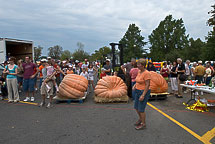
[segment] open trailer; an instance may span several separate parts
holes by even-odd
[[[34,56],[33,41],[23,40],[14,39],[8,38],[0,38],[0,62],[2,62],[8,60],[9,57],[12,56],[16,58],[16,60],[22,59],[24,60],[26,56],[28,56],[32,58],[34,61]]]

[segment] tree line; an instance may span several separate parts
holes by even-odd
[[[185,60],[196,61],[200,60],[207,61],[205,60],[215,61],[215,9],[215,5],[211,5],[212,9],[209,13],[211,16],[206,23],[208,26],[212,26],[213,30],[209,31],[207,36],[205,36],[205,41],[203,41],[199,38],[195,39],[191,37],[187,34],[183,19],[176,19],[171,15],[166,16],[166,18],[160,22],[157,28],[153,30],[151,34],[148,37],[148,41],[145,41],[145,37],[142,36],[140,28],[134,24],[130,24],[126,32],[119,42],[123,46],[124,50],[123,58],[124,62],[128,62],[132,58],[137,58],[147,57],[152,58],[153,61],[175,61],[179,57]],[[68,50],[63,50],[63,48],[58,45],[48,48],[48,56],[57,59],[63,60],[71,57],[75,60],[83,61],[86,58],[92,60],[104,60],[111,52],[110,47],[105,46],[100,48],[99,50],[95,50],[92,54],[87,53],[84,49],[84,44],[78,41],[77,46],[78,48],[72,53]],[[35,59],[39,58],[41,55],[42,48],[42,46],[35,47]]]

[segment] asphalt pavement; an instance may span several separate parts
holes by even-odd
[[[150,101],[146,109],[146,120],[147,128],[139,131],[135,130],[133,125],[137,120],[137,116],[133,108],[133,102],[126,103],[98,104],[94,103],[93,98],[93,93],[89,94],[83,104],[75,103],[64,103],[54,104],[54,107],[48,109],[44,107],[40,108],[36,104],[40,102],[41,98],[39,92],[36,95],[36,101],[33,103],[26,103],[8,104],[6,100],[0,102],[0,144],[68,144],[72,143],[79,144],[157,144],[190,144],[215,143],[215,110],[211,108],[210,112],[203,113],[186,110],[184,105],[182,103],[187,101],[189,98],[189,93],[184,95],[184,98],[180,99],[170,95],[166,100]],[[24,99],[23,93],[20,99]]]

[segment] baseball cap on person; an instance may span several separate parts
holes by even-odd
[[[47,59],[51,59],[51,57],[47,57]]]
[[[106,63],[107,61],[110,62],[110,59],[106,59]]]
[[[46,59],[42,59],[41,62],[47,62],[47,60]]]
[[[200,61],[197,62],[201,64],[202,64],[202,63],[201,59]]]

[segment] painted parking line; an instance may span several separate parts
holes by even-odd
[[[151,104],[149,103],[147,103],[150,107],[157,111],[170,120],[184,129],[192,135],[198,139],[205,144],[211,144],[210,141],[212,139],[215,137],[215,128],[214,128],[210,131],[209,131],[205,134],[202,136],[201,136],[197,134],[193,131],[176,120],[165,113]]]
[[[215,127],[210,131],[209,131],[202,136],[202,139],[205,141],[211,142],[209,141],[215,137]]]
[[[19,103],[21,103],[33,105],[38,105],[38,103],[29,102],[19,101]],[[5,99],[3,100],[7,100],[9,99]],[[17,102],[17,104],[18,104],[18,103]]]
[[[33,105],[38,105],[38,103],[28,102],[20,101],[20,103],[28,104]]]
[[[202,136],[199,135],[187,127],[176,120],[165,113],[161,110],[157,108],[148,102],[147,104],[153,109],[157,111],[170,120],[185,130],[198,139],[205,144],[211,144],[210,142],[215,136],[215,127],[210,131],[207,132]],[[122,108],[113,108],[107,107],[109,108],[102,106],[71,106],[74,107],[82,107],[101,108],[112,109],[121,110],[132,110],[134,109]],[[33,105],[38,105],[38,103],[28,102],[20,101],[20,103],[28,104]]]

